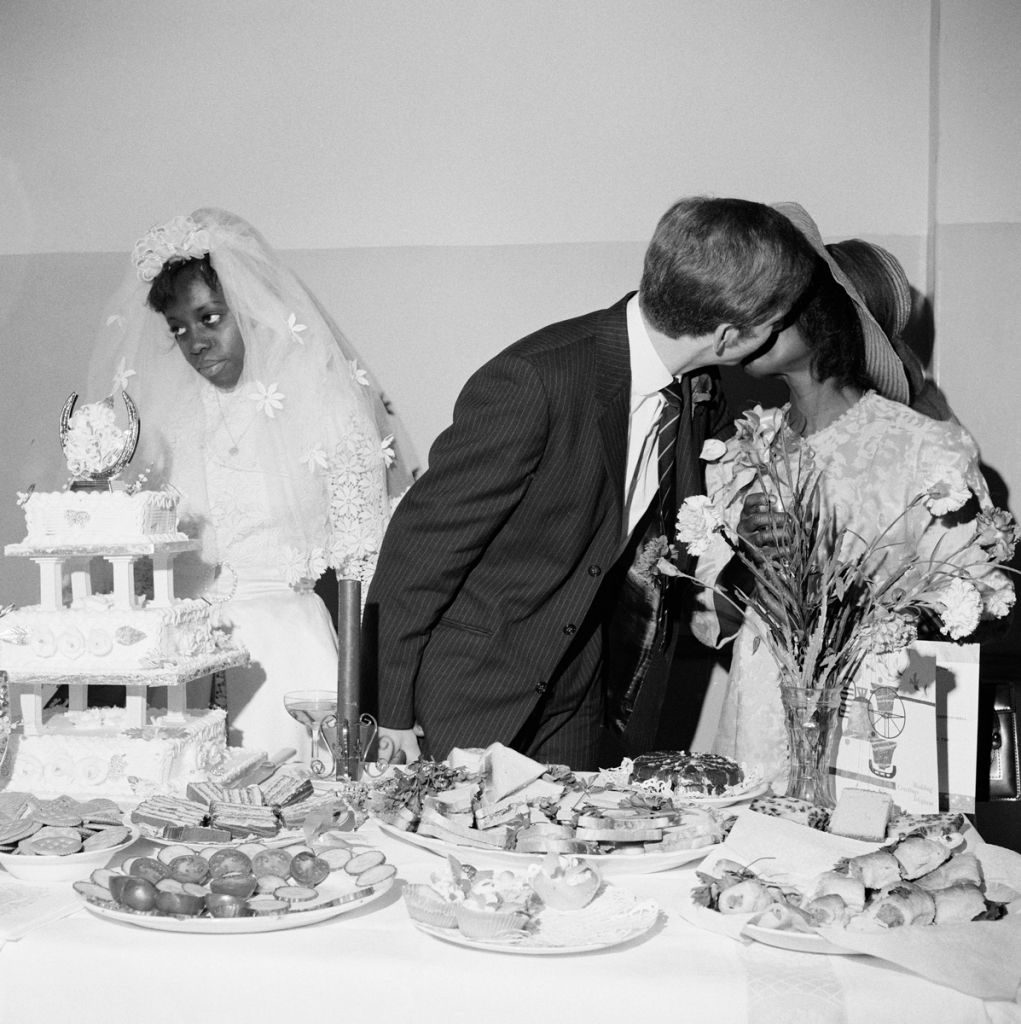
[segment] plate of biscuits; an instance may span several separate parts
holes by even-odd
[[[123,811],[114,801],[101,798],[81,802],[67,795],[44,800],[29,793],[5,793],[0,810],[0,866],[12,876],[24,881],[46,883],[70,881],[80,877],[83,870],[104,866],[134,843],[139,836],[138,828],[127,823]]]

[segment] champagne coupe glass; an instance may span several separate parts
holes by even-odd
[[[319,690],[291,691],[283,696],[284,706],[289,715],[304,726],[308,732],[310,743],[310,754],[309,767],[314,776],[325,776],[328,770],[321,753],[322,734],[321,727],[323,720],[337,711],[337,696],[334,692]]]

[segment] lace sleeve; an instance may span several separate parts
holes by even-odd
[[[385,451],[381,454],[378,441],[363,432],[353,430],[338,443],[330,455],[328,470],[329,514],[328,534],[330,539],[328,561],[340,578],[360,580],[365,593],[374,572],[389,511],[385,472]]]

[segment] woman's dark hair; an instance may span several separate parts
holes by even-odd
[[[158,313],[163,314],[176,297],[181,286],[191,279],[199,278],[213,291],[222,292],[219,280],[215,270],[211,264],[209,253],[197,258],[167,263],[153,281],[146,300],[148,306]]]
[[[795,323],[800,329],[812,353],[812,367],[814,375],[820,381],[832,378],[839,387],[851,387],[866,391],[873,387],[866,368],[864,337],[855,304],[841,285],[836,282],[825,263],[818,258],[811,282],[795,311]]]

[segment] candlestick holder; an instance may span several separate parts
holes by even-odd
[[[377,721],[368,713],[359,714],[357,705],[349,705],[324,719],[320,728],[323,736],[333,755],[334,773],[336,781],[356,782],[361,780],[364,770],[365,753],[371,748],[377,733]],[[357,727],[352,728],[352,723],[357,723]]]

